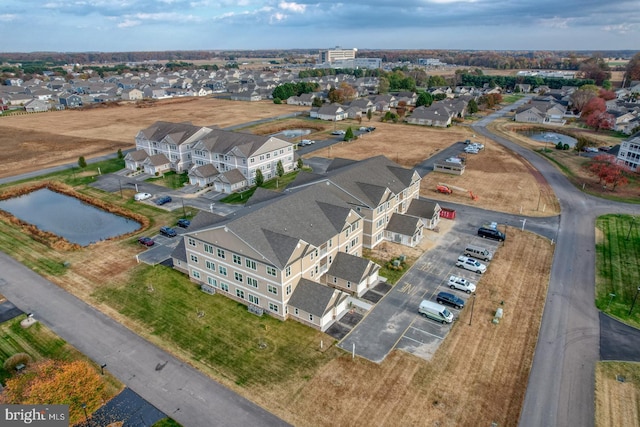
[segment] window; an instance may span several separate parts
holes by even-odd
[[[255,270],[257,270],[257,265],[255,261],[249,259],[245,259],[245,266],[250,269]]]
[[[251,294],[248,294],[248,298],[249,302],[255,304],[255,305],[259,305],[259,299],[258,297]]]
[[[223,282],[220,282],[220,289],[226,292],[229,292],[229,288],[227,284]]]
[[[268,285],[267,288],[268,288],[268,292],[273,294],[276,295],[278,294],[278,290],[276,286],[270,285]]]
[[[198,257],[195,255],[191,254],[190,256],[190,260],[195,263],[198,263]]]
[[[277,313],[279,312],[279,309],[277,305],[273,303],[270,302],[269,305],[269,309],[274,312]]]
[[[208,276],[207,279],[208,284],[216,288],[218,287],[217,280],[213,278]]]
[[[351,289],[349,288],[351,288],[351,283],[349,280],[347,283],[347,288]]]
[[[276,270],[275,268],[270,266],[266,266],[266,270],[267,274],[268,274],[275,277],[277,275]]]
[[[351,242],[351,247],[355,247],[357,245],[358,241],[358,237],[354,238]]]
[[[353,231],[357,230],[359,225],[359,221],[354,222],[351,226],[351,231]]]
[[[195,278],[199,279],[200,277],[200,273],[197,271],[196,270],[192,270],[192,276]]]
[[[271,154],[269,153],[266,154],[266,159],[269,159],[271,156]]]
[[[288,277],[291,275],[291,267],[289,266],[287,266],[285,270],[285,274],[287,278]]]
[[[313,321],[313,314],[309,314],[309,320],[312,321]]]
[[[345,237],[348,238],[350,233],[350,228],[347,228],[346,230]]]
[[[236,296],[242,299],[245,299],[244,291],[240,289],[236,289]]]
[[[204,251],[207,253],[212,254],[214,253],[212,245],[204,243]]]
[[[258,287],[258,281],[254,278],[247,276],[247,283],[248,285],[253,287],[256,288]]]
[[[333,279],[333,283],[336,284],[337,282],[337,277],[334,276]]]
[[[291,285],[287,285],[286,288],[286,295],[290,295],[292,290],[291,287]]]
[[[242,261],[241,256],[234,254],[233,255],[233,263],[240,265],[242,265]]]
[[[197,245],[196,240],[192,238],[188,238],[188,243],[191,247],[192,246],[196,247]]]
[[[215,264],[212,262],[208,260],[206,260],[206,268],[210,270],[215,271],[216,269]]]
[[[219,273],[224,276],[227,276],[227,271],[226,267],[220,266],[219,267]]]
[[[234,276],[235,280],[242,283],[243,281],[243,276],[242,274],[238,272],[234,272]]]
[[[299,314],[299,309],[297,308],[294,309],[294,314],[297,315]]]
[[[222,249],[218,248],[217,251],[217,256],[222,259],[225,259],[225,251]]]

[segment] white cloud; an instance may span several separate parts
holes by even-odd
[[[287,17],[287,15],[279,12],[276,12],[270,16],[270,23],[280,22],[286,19]]]
[[[605,26],[601,29],[608,32],[612,32],[620,34],[627,34],[633,32],[637,30],[636,25],[626,23],[622,23],[624,24],[610,25]]]
[[[306,8],[306,5],[299,4],[294,2],[287,2],[283,1],[278,4],[281,9],[297,13],[304,13]]]
[[[137,26],[141,24],[142,22],[143,21],[127,19],[122,22],[117,24],[117,27],[120,28],[129,28]]]
[[[0,21],[5,22],[10,22],[16,19],[17,17],[17,15],[11,14],[0,14]]]
[[[565,29],[569,28],[569,24],[574,20],[571,18],[562,18],[556,16],[556,17],[545,19],[540,19],[539,22],[541,26],[559,29]]]

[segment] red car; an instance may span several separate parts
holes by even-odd
[[[146,246],[153,246],[155,242],[150,238],[148,237],[140,237],[138,240],[139,243]]]

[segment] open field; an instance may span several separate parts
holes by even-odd
[[[343,142],[309,154],[303,157],[322,156],[332,158],[346,158],[358,160],[381,154],[406,167],[413,167],[422,161],[454,143],[468,139],[483,143],[486,148],[477,155],[467,154],[467,167],[463,175],[458,176],[441,173],[430,173],[422,180],[421,195],[433,199],[468,204],[487,209],[512,213],[521,213],[532,216],[550,216],[559,214],[559,204],[553,192],[542,176],[527,162],[499,145],[489,140],[472,138],[471,130],[461,126],[445,129],[378,122],[372,121],[375,131],[351,142]],[[446,195],[435,192],[436,184],[442,182],[470,190],[479,198],[473,202],[468,192],[454,190],[453,195]],[[321,140],[322,131],[309,137]],[[326,134],[333,130],[333,124],[327,123]],[[359,126],[354,122],[353,127]]]
[[[598,309],[636,327],[640,327],[640,304],[636,305],[630,317],[629,311],[636,295],[638,285],[640,281],[640,266],[637,261],[640,257],[640,217],[627,215],[609,214],[598,218],[596,222],[596,305]],[[612,299],[611,294],[616,294]]]
[[[619,186],[613,192],[610,188],[604,189],[597,177],[588,170],[591,159],[573,150],[563,151],[557,150],[549,144],[546,148],[550,148],[543,154],[558,166],[575,186],[589,193],[600,197],[632,203],[640,203],[640,177],[636,174],[630,174],[629,184],[625,186]],[[615,145],[621,143],[621,138],[615,137],[605,132],[599,133],[587,129],[569,126],[560,128],[555,127],[531,126],[503,119],[492,122],[489,126],[490,130],[520,145],[539,152],[545,148],[544,144],[535,141],[519,133],[515,130],[534,129],[542,129],[565,134],[574,137],[584,137],[590,141],[593,146],[606,146]]]
[[[596,367],[595,379],[596,389],[595,407],[596,405],[595,422],[596,427],[640,427],[640,364],[631,362],[599,362]],[[618,381],[618,376],[624,377],[624,382]]]
[[[181,99],[164,100],[149,104],[144,108],[138,108],[135,103],[124,103],[82,110],[71,110],[0,117],[0,149],[3,154],[3,167],[0,171],[0,178],[68,163],[75,163],[81,155],[88,159],[102,155],[115,153],[119,149],[128,149],[136,147],[134,139],[137,132],[158,121],[190,122],[196,125],[225,127],[297,111],[307,111],[308,107],[276,105],[269,101],[253,102],[230,101],[211,98],[185,98]]]

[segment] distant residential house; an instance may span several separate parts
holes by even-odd
[[[444,106],[437,106],[438,103],[434,103],[429,107],[421,106],[414,109],[410,116],[405,118],[406,123],[438,127],[449,127],[452,123],[452,119],[456,114]]]
[[[143,166],[143,162],[149,157],[148,153],[144,150],[138,150],[129,152],[125,155],[124,159],[126,168],[133,171],[141,170]]]
[[[8,86],[22,86],[24,82],[23,79],[17,78],[9,78],[4,80],[4,84]]]
[[[262,96],[256,91],[252,91],[244,91],[236,93],[231,94],[230,98],[231,100],[240,101],[248,101],[253,102],[262,100]]]
[[[566,111],[566,107],[557,102],[551,100],[547,101],[535,100],[522,106],[517,109],[514,116],[514,120],[519,122],[543,124],[561,126],[567,122],[564,118]]]
[[[149,86],[150,87],[146,87],[143,91],[144,95],[145,98],[158,99],[163,99],[168,97],[164,88],[157,87],[153,87]]]
[[[121,94],[121,98],[124,100],[142,100],[144,97],[144,93],[140,89],[134,88],[127,88],[122,90]]]
[[[32,99],[32,100],[25,103],[24,108],[25,106],[25,111],[30,112],[42,112],[49,111],[50,107],[50,105],[46,102],[39,99]]]
[[[67,94],[69,93],[59,96],[59,102],[60,104],[65,106],[65,108],[76,108],[82,106],[82,99],[79,95],[75,94]]]
[[[195,166],[189,170],[188,175],[190,184],[195,185],[199,187],[208,187],[213,185],[213,181],[216,176],[220,173],[212,164],[203,164],[205,165]]]
[[[28,94],[22,93],[15,93],[17,94],[13,94],[9,95],[9,100],[8,105],[15,106],[23,106],[34,99],[34,97]]]
[[[163,154],[156,154],[146,158],[142,163],[142,167],[145,173],[151,175],[155,175],[170,171],[171,169],[171,163],[169,159]]]
[[[525,84],[519,83],[515,85],[519,90],[522,93],[530,93],[532,89],[530,84]]]
[[[406,214],[409,215],[421,218],[425,228],[432,230],[436,228],[440,220],[440,213],[442,209],[438,203],[434,201],[423,199],[413,199],[407,210]]]
[[[316,118],[321,120],[334,121],[339,121],[347,119],[349,114],[345,111],[344,107],[338,104],[326,104],[321,107],[316,107],[311,109],[310,114],[310,118]]]
[[[412,247],[416,246],[422,240],[423,234],[423,224],[420,218],[414,216],[397,213],[393,213],[389,221],[385,230],[385,234],[386,240]]]
[[[413,92],[403,91],[405,92],[400,92],[395,95],[395,97],[398,103],[402,101],[406,102],[407,107],[408,106],[415,106],[418,97],[417,93]]]
[[[304,93],[299,96],[293,96],[288,98],[287,100],[287,104],[291,105],[312,106],[315,95],[311,93]]]

